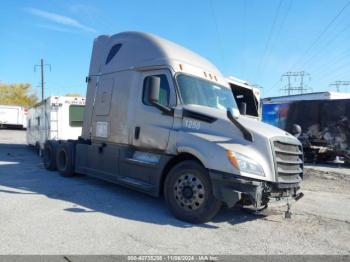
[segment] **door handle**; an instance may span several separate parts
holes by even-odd
[[[134,135],[135,139],[139,139],[140,133],[140,127],[138,126],[134,128],[136,129],[135,130]]]

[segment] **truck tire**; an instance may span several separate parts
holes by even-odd
[[[44,167],[48,170],[52,171],[57,170],[56,159],[56,154],[58,146],[59,145],[57,141],[49,140],[47,141],[46,141],[44,145],[43,156],[43,161]]]
[[[57,150],[56,159],[57,169],[62,176],[67,177],[71,177],[75,175],[74,170],[74,155],[75,151],[74,148],[74,144],[70,142],[64,142],[60,143],[58,148]]]
[[[164,183],[164,194],[165,200],[170,210],[176,218],[188,222],[195,224],[208,222],[217,214],[221,207],[221,202],[214,197],[211,183],[208,172],[201,164],[195,161],[189,160],[180,163],[173,167],[168,174]]]
[[[38,156],[41,156],[40,151],[41,151],[40,144],[37,142],[35,145],[35,151]]]

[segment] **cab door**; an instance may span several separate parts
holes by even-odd
[[[176,94],[170,71],[165,69],[163,70],[149,71],[142,74],[140,84],[141,86],[138,99],[135,102],[135,108],[133,132],[133,146],[147,150],[158,151],[166,151],[171,130],[173,126],[174,117],[163,113],[148,101],[148,92],[146,84],[147,78],[151,76],[156,76],[160,78],[160,86],[159,103],[168,107],[174,107],[176,104]]]

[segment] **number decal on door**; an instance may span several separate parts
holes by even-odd
[[[185,120],[185,127],[190,129],[199,130],[200,128],[200,122],[198,121],[189,120]]]

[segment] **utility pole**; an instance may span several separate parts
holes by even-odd
[[[336,87],[336,91],[339,92],[340,92],[340,87],[343,86],[348,86],[350,85],[350,81],[343,81],[337,80],[339,81],[336,81],[330,84],[329,86],[334,86]]]
[[[288,72],[284,73],[281,77],[281,81],[283,81],[283,79],[287,79],[287,85],[282,88],[282,90],[286,92],[289,96],[290,95],[296,90],[297,94],[302,94],[309,89],[305,84],[304,78],[308,76],[308,81],[312,80],[310,74],[304,71],[299,71],[301,72]],[[294,81],[292,81],[293,76],[294,77]]]
[[[46,66],[50,67],[49,68],[51,72],[51,64],[44,64],[44,61],[41,57],[40,64],[41,65],[34,65],[34,72],[36,72],[36,68],[40,66],[41,76],[41,92],[42,100],[44,100],[44,84],[45,86],[44,77],[44,67]]]

